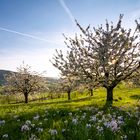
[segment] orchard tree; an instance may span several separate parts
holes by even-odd
[[[45,83],[45,78],[42,77],[42,74],[38,74],[37,72],[32,72],[30,71],[31,67],[29,65],[25,65],[23,62],[23,65],[18,68],[17,67],[17,72],[13,72],[5,76],[6,82],[7,80],[6,87],[10,93],[20,93],[24,95],[25,99],[25,103],[28,103],[28,95],[35,92],[38,92],[44,89]]]
[[[67,92],[68,98],[69,101],[71,98],[71,92],[77,88],[79,83],[79,81],[76,77],[68,76],[66,77],[61,77],[59,80],[59,87],[58,87],[60,91],[65,92]]]
[[[106,25],[103,27],[102,25],[97,28],[92,28],[89,26],[85,29],[76,21],[77,25],[81,31],[81,34],[79,35],[76,34],[74,38],[68,37],[65,36],[65,43],[68,48],[67,54],[65,57],[61,51],[56,51],[56,55],[54,56],[54,60],[53,64],[61,71],[62,75],[70,74],[76,76],[80,78],[90,78],[92,82],[96,82],[106,88],[107,92],[107,101],[113,101],[113,90],[121,81],[126,79],[130,77],[136,70],[140,68],[140,41],[139,32],[137,29],[140,29],[138,22],[137,23],[137,27],[133,33],[131,29],[125,29],[122,25],[122,21],[123,15],[120,15],[119,20],[115,26],[112,21],[110,24],[106,19]]]
[[[94,90],[100,86],[98,82],[96,82],[89,78],[86,78],[82,79],[82,77],[79,81],[79,84],[77,88],[79,88],[79,90],[80,90],[84,89],[82,90],[87,89],[89,91],[90,95],[90,96],[94,96],[93,95]]]
[[[62,90],[59,83],[59,80],[56,80],[58,81],[48,84],[47,88],[48,86],[48,91],[47,92],[49,93],[49,97],[52,99],[53,99],[53,95],[58,97],[59,99],[61,96]]]
[[[94,82],[90,79],[85,79],[82,84],[83,84],[86,89],[88,89],[89,93],[90,91],[90,96],[93,96],[93,93],[95,89],[99,87],[99,83],[95,82]]]

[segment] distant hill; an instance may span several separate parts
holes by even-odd
[[[0,70],[0,85],[1,85],[5,84],[6,80],[5,82],[4,75],[9,74],[14,71],[4,70]],[[46,77],[46,79],[49,83],[53,83],[57,82],[58,79],[56,78],[50,77]]]
[[[13,71],[5,70],[0,70],[0,85],[6,84],[5,83],[4,75],[9,74]]]

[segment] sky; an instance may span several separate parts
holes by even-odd
[[[0,0],[0,69],[16,71],[16,68],[20,66],[23,62],[31,66],[34,71],[41,72],[46,71],[46,76],[52,77],[56,77],[60,76],[59,71],[52,65],[50,61],[55,53],[55,49],[61,50],[66,53],[67,48],[64,43],[64,38],[62,34],[64,33],[66,36],[73,37],[75,33],[80,33],[80,31],[76,25],[74,21],[75,19],[79,22],[82,27],[86,28],[90,24],[91,26],[98,27],[98,25],[105,24],[105,20],[117,22],[120,13],[124,14],[123,25],[127,28],[134,28],[135,24],[134,20],[140,18],[140,0]]]

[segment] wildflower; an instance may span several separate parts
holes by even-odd
[[[99,111],[98,114],[98,115],[102,115],[103,113],[103,111]]]
[[[124,135],[124,139],[126,140],[127,139],[127,135]]]
[[[29,140],[37,140],[36,135],[32,134],[31,133],[31,138],[30,136]]]
[[[132,117],[132,114],[129,112],[125,112],[130,116],[128,117]]]
[[[109,118],[112,118],[111,114],[107,114],[108,119]]]
[[[123,116],[118,116],[118,120],[123,121]]]
[[[78,122],[79,121],[75,118],[73,118],[72,121],[72,123],[76,125]]]
[[[42,125],[42,122],[40,122],[39,125]]]
[[[56,129],[50,129],[49,132],[51,135],[57,135],[57,133],[58,133]]]
[[[0,125],[4,125],[5,124],[5,120],[0,120]]]
[[[120,137],[124,140],[127,140],[127,135],[125,135],[123,136]]]
[[[44,121],[47,121],[49,119],[45,118]]]
[[[140,112],[138,111],[136,111],[135,116],[137,118],[139,118],[140,114]]]
[[[35,124],[31,124],[31,127],[34,128],[35,126]]]
[[[38,133],[39,132],[43,132],[43,128],[37,128]]]
[[[86,128],[91,128],[91,124],[86,124]]]
[[[66,124],[69,122],[66,120],[63,122]]]
[[[97,126],[97,130],[100,132],[104,131],[103,130],[103,127]]]
[[[84,112],[83,115],[86,116],[86,112]]]
[[[24,124],[21,128],[22,133],[24,131],[29,131],[30,129],[28,125],[26,124]]]
[[[5,134],[1,137],[4,138],[8,138],[8,134]]]
[[[66,129],[62,129],[62,133],[66,131]]]
[[[110,123],[109,122],[105,122],[103,123],[105,127],[109,128],[110,127]]]
[[[26,120],[25,124],[30,125],[31,123],[31,121],[30,120]]]
[[[75,110],[79,111],[81,109],[78,108]]]
[[[33,117],[33,119],[38,121],[40,117],[41,116],[37,115]]]
[[[17,119],[19,117],[16,115],[12,117],[15,119]]]
[[[111,126],[112,131],[117,131],[118,129],[118,125],[116,121],[114,120],[113,119],[110,123],[110,128]]]
[[[86,116],[84,115],[83,114],[82,119],[85,119]]]
[[[135,110],[139,110],[139,107],[135,107]]]
[[[137,124],[140,125],[140,119]]]
[[[72,116],[72,113],[70,111],[69,116]]]
[[[45,110],[46,115],[48,112],[48,110]]]
[[[96,116],[91,116],[90,122],[91,121],[96,121],[97,120]]]
[[[98,123],[101,123],[102,121],[103,120],[98,120]]]

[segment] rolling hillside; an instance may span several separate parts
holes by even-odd
[[[6,84],[5,83],[4,75],[11,73],[13,71],[5,70],[0,70],[0,85]]]
[[[5,83],[4,75],[8,74],[14,71],[4,70],[0,70],[0,85],[6,84]],[[53,83],[57,81],[57,78],[50,77],[46,77],[46,79],[49,83]]]

